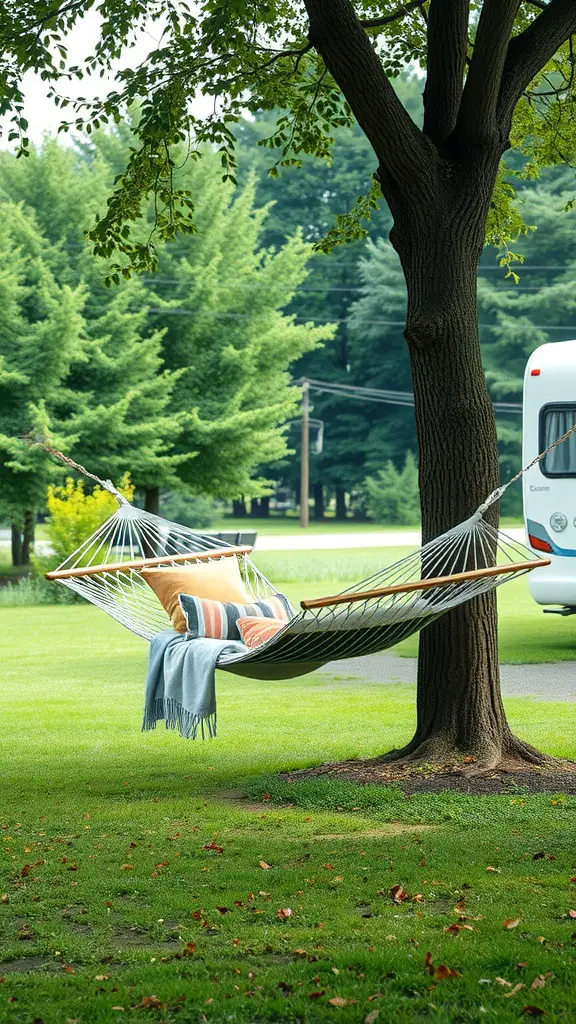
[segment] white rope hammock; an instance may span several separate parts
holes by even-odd
[[[220,657],[219,668],[255,678],[280,678],[298,676],[332,660],[355,657],[384,650],[418,631],[452,608],[490,591],[514,577],[550,563],[550,559],[536,558],[528,547],[499,532],[483,517],[509,484],[496,490],[470,518],[391,566],[378,571],[358,585],[331,597],[301,601],[301,609],[273,639],[245,653]],[[250,559],[251,547],[226,544],[209,534],[197,532],[132,506],[109,481],[102,481],[67,457],[42,445],[68,465],[94,479],[118,499],[119,509],[47,578],[64,585],[103,610],[140,637],[149,640],[160,631],[170,627],[169,617],[140,572],[145,567],[190,564],[230,557],[237,558],[246,587],[256,601],[271,597],[277,591]]]

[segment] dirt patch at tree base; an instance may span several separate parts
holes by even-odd
[[[356,785],[393,785],[398,787],[408,796],[418,793],[441,793],[449,791],[472,795],[517,795],[537,793],[563,794],[576,795],[576,762],[568,762],[565,767],[522,769],[506,771],[497,769],[475,776],[468,776],[463,770],[456,770],[451,766],[423,766],[409,768],[391,764],[384,764],[373,761],[356,761],[322,765],[312,768],[283,773],[280,777],[287,782],[319,778],[334,779],[351,782]]]

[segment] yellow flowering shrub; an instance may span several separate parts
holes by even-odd
[[[50,486],[48,490],[47,503],[49,518],[46,523],[47,538],[52,550],[49,560],[51,565],[60,564],[90,536],[111,515],[118,509],[118,503],[113,495],[96,485],[90,493],[86,493],[83,481],[68,478],[63,486]],[[118,487],[119,492],[131,502],[135,487],[131,484],[129,474],[125,474]],[[47,559],[35,558],[35,566],[42,571],[46,571]]]

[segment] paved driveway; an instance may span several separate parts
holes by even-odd
[[[504,696],[529,696],[541,700],[576,701],[576,662],[561,662],[535,665],[501,665],[502,692]],[[416,683],[416,660],[386,653],[333,662],[323,667],[319,672],[328,672],[343,680],[356,679],[377,684],[396,683]]]

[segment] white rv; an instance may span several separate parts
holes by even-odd
[[[529,575],[530,592],[538,604],[557,606],[561,614],[576,613],[576,432],[551,452],[523,476],[523,490],[525,526],[529,544],[534,550],[551,556],[551,564]],[[572,427],[576,421],[576,341],[544,344],[530,355],[525,374],[523,406],[523,466],[528,463]]]

